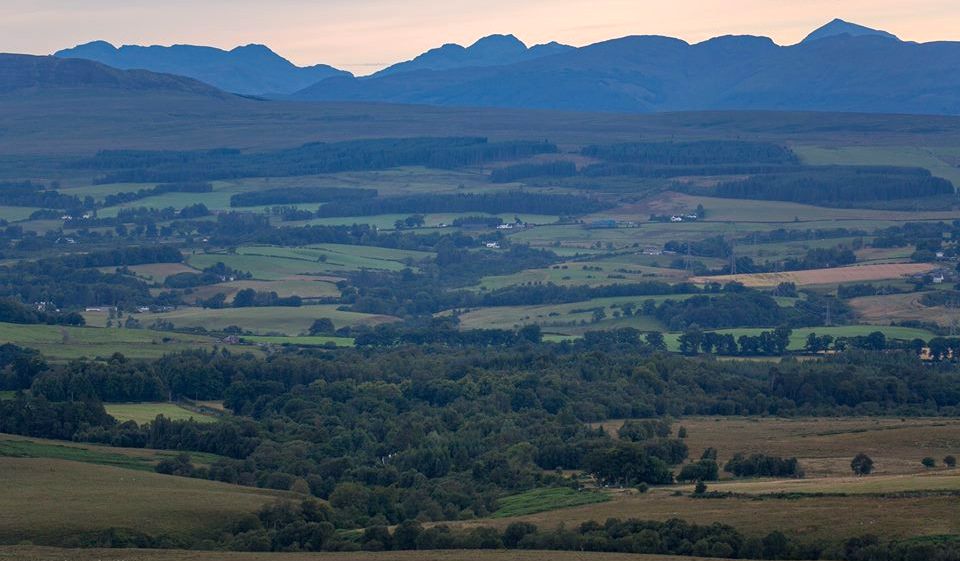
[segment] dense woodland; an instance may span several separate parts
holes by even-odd
[[[76,162],[76,168],[93,170],[104,173],[95,181],[99,183],[138,182],[179,182],[251,177],[282,177],[365,170],[378,170],[401,166],[421,166],[444,168],[471,166],[493,161],[516,159],[538,154],[557,152],[557,146],[546,142],[517,141],[507,142],[489,142],[484,138],[409,138],[397,139],[358,140],[333,143],[314,143],[295,148],[269,152],[251,153],[233,149],[182,152],[168,151],[102,151],[92,158]]]

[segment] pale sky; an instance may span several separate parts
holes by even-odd
[[[794,44],[815,28],[836,17],[894,33],[907,41],[960,40],[960,2],[954,0],[460,0],[0,0],[0,52],[44,54],[100,38],[115,44],[200,44],[228,48],[249,43],[262,43],[299,65],[324,63],[365,75],[392,63],[408,59],[428,49],[449,42],[467,44],[492,33],[512,33],[529,45],[553,40],[578,46],[627,35],[650,34],[674,36],[695,43],[720,34],[767,35],[780,44]]]

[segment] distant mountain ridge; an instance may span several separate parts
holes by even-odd
[[[77,59],[62,59],[54,57],[11,54],[0,54],[0,94],[27,90],[35,91],[116,90],[135,92],[172,92],[224,98],[231,96],[211,86],[190,78],[141,70],[120,70],[94,61]]]
[[[422,70],[446,70],[465,67],[499,66],[576,50],[575,47],[553,42],[528,48],[524,43],[512,35],[491,35],[480,39],[468,47],[455,44],[446,44],[438,48],[432,49],[411,60],[395,64],[372,75],[382,76]]]
[[[212,47],[185,45],[161,46],[123,46],[118,48],[105,41],[96,41],[56,52],[54,56],[61,58],[74,58],[92,60],[120,69],[142,69],[154,72],[182,75],[201,81],[228,92],[250,95],[277,94],[290,94],[327,78],[338,76],[351,76],[347,72],[325,65],[298,67],[263,45],[251,45],[241,46],[228,51]]]
[[[785,110],[935,114],[960,114],[960,42],[913,43],[901,41],[891,34],[835,19],[795,46],[779,46],[767,37],[723,36],[692,45],[675,38],[656,36],[634,36],[615,39],[539,58],[498,66],[464,67],[426,72],[383,73],[363,78],[331,78],[292,95],[295,100],[367,101],[435,105],[550,109],[594,111],[645,112],[707,110]]]
[[[146,67],[153,71],[187,75],[231,92],[307,101],[359,101],[435,105],[647,113],[675,111],[750,110],[862,112],[960,115],[960,42],[908,43],[887,32],[836,19],[812,32],[798,45],[781,46],[764,36],[724,36],[694,44],[663,36],[630,36],[576,48],[555,43],[529,47],[512,35],[489,35],[468,46],[447,44],[363,78],[325,66],[299,68],[262,46],[251,45],[227,51],[206,47],[115,47],[101,41],[58,52],[57,56],[89,58],[118,67]]]

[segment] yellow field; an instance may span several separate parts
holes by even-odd
[[[784,282],[792,282],[799,286],[812,285],[820,285],[904,278],[911,275],[929,272],[935,268],[933,264],[919,263],[899,263],[897,264],[886,264],[864,265],[823,269],[815,269],[789,272],[725,275],[705,277],[692,277],[690,282],[699,283],[716,282],[723,283],[735,281],[750,287],[772,287]]]

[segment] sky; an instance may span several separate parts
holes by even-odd
[[[529,45],[555,40],[577,46],[628,35],[651,34],[678,37],[692,43],[725,34],[766,35],[780,44],[795,44],[813,29],[837,17],[893,33],[907,41],[960,40],[960,2],[954,0],[588,0],[291,0],[0,0],[0,52],[46,54],[92,40],[104,40],[117,44],[199,44],[227,48],[250,43],[263,43],[298,65],[328,64],[363,75],[445,43],[467,44],[492,33],[512,33]]]

